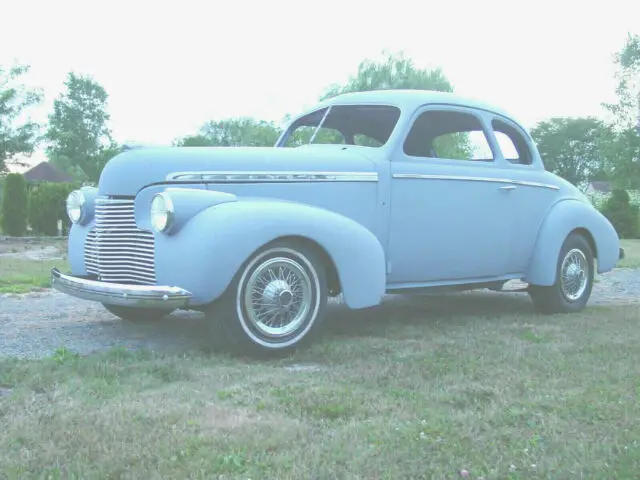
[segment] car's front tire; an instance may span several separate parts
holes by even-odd
[[[222,297],[212,304],[206,312],[215,343],[241,353],[256,355],[284,354],[290,352],[309,340],[318,329],[324,319],[328,295],[326,270],[313,248],[303,243],[278,241],[267,246],[256,253],[240,268],[229,287]]]
[[[589,243],[584,236],[577,233],[573,233],[568,236],[563,244],[557,261],[556,272],[556,283],[551,286],[538,286],[532,285],[529,292],[537,311],[548,314],[557,313],[568,313],[580,311],[585,307],[591,294],[595,275],[594,260],[594,255]]]
[[[139,308],[116,305],[105,304],[103,303],[104,308],[111,313],[121,319],[129,322],[142,324],[146,323],[150,323],[161,320],[172,312],[172,310],[145,308]]]

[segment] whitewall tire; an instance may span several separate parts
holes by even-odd
[[[312,248],[302,243],[278,241],[269,245],[254,254],[239,270],[225,294],[211,306],[209,322],[218,341],[223,340],[227,347],[246,352],[263,354],[288,352],[304,344],[319,327],[324,318],[328,292],[325,268]]]
[[[530,290],[530,295],[534,303],[535,308],[542,313],[567,313],[580,311],[585,307],[591,294],[595,275],[595,267],[594,256],[591,246],[584,236],[573,232],[564,242],[557,260],[556,271],[556,282],[551,286],[539,286],[531,285]]]

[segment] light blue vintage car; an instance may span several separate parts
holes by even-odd
[[[156,319],[177,309],[203,310],[215,333],[229,345],[256,352],[286,351],[309,339],[323,321],[328,297],[342,295],[345,305],[356,310],[377,305],[386,293],[425,293],[450,289],[500,289],[509,280],[522,279],[536,307],[545,313],[581,311],[590,296],[595,272],[611,271],[622,254],[615,229],[573,185],[546,171],[529,133],[512,116],[492,106],[442,92],[385,90],[340,95],[292,120],[273,148],[133,148],[112,158],[101,175],[98,188],[83,188],[70,194],[66,205],[73,224],[69,239],[70,276],[53,269],[52,285],[62,292],[102,303],[111,313],[131,321]]]

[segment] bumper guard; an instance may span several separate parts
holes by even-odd
[[[102,282],[74,276],[61,273],[57,268],[52,268],[51,273],[51,286],[61,292],[80,298],[112,305],[145,308],[177,309],[187,307],[192,294],[182,288],[171,286],[136,285]]]

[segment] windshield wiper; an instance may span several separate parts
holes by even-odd
[[[323,116],[320,122],[314,131],[314,132],[308,144],[311,144],[315,138],[317,133],[322,126],[332,107],[332,106],[333,105],[329,106],[327,110]]]

